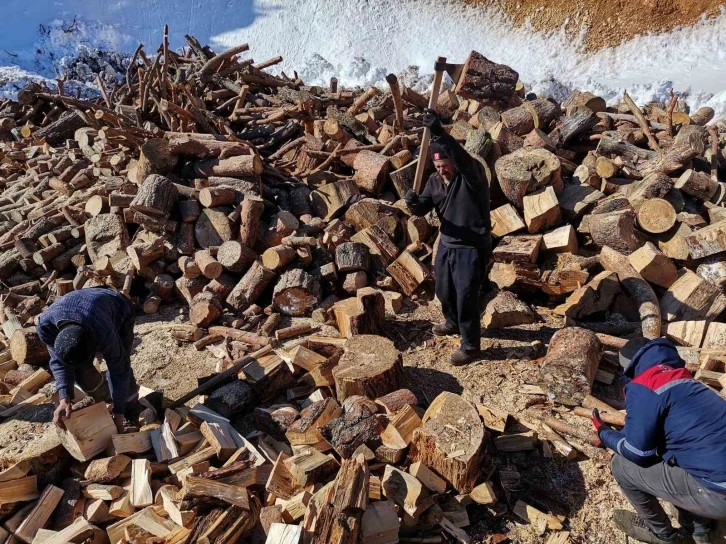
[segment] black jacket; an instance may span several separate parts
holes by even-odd
[[[441,222],[441,240],[444,245],[451,248],[481,248],[489,246],[491,227],[489,187],[483,165],[475,159],[449,134],[431,137],[444,149],[446,154],[452,161],[457,171],[448,186],[437,172],[430,176],[417,204],[410,210],[414,215],[421,216],[435,209]]]

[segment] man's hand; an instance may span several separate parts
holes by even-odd
[[[405,202],[409,209],[411,209],[417,205],[419,201],[419,196],[413,189],[409,189],[405,196]]]
[[[62,398],[59,403],[59,405],[54,412],[53,419],[54,424],[61,428],[65,428],[63,421],[64,418],[70,418],[73,410],[71,402],[69,398]]]
[[[125,419],[123,414],[115,414],[114,412],[113,416],[114,422],[116,426],[118,434],[124,434],[125,430],[124,423]]]
[[[440,136],[445,132],[438,113],[435,109],[428,108],[424,110],[423,123],[425,127],[429,128],[433,136]]]
[[[604,423],[600,417],[598,408],[594,408],[592,412],[592,422],[597,434],[600,440],[600,435],[601,431],[606,430],[613,430],[608,424]],[[603,445],[601,440],[597,447],[602,447]]]

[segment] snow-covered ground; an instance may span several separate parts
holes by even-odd
[[[613,101],[626,89],[640,102],[666,97],[671,87],[686,97],[692,107],[709,104],[720,114],[726,114],[726,10],[719,17],[665,34],[642,36],[614,48],[604,49],[595,54],[582,54],[581,41],[566,36],[563,30],[546,34],[512,26],[499,10],[471,8],[453,0],[2,0],[0,27],[0,94],[13,95],[19,83],[38,77],[52,78],[69,71],[73,78],[88,81],[89,72],[105,68],[107,80],[123,61],[117,53],[129,53],[142,41],[151,53],[160,42],[164,23],[170,26],[172,47],[184,46],[183,35],[190,34],[220,50],[246,41],[251,47],[249,56],[258,62],[282,54],[285,62],[277,68],[291,74],[294,69],[309,84],[322,84],[335,75],[343,85],[366,85],[380,83],[388,71],[400,72],[417,65],[421,74],[430,73],[434,59],[441,54],[453,62],[462,62],[473,48],[494,60],[512,66],[535,92],[561,97],[572,88],[591,90]],[[97,49],[104,52],[102,64],[94,62]],[[407,77],[414,78],[416,70],[407,70]]]

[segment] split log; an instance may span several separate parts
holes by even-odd
[[[688,269],[681,269],[676,280],[660,300],[660,310],[665,321],[696,320],[713,320],[726,309],[726,298],[716,286],[700,277]]]
[[[414,431],[409,458],[414,462],[419,462],[430,468],[442,477],[460,493],[468,493],[474,488],[482,470],[482,462],[486,453],[486,445],[487,434],[475,408],[460,396],[449,392],[442,392],[431,404],[422,418],[423,427]]]
[[[526,228],[527,227],[514,206],[510,204],[506,204],[491,211],[492,235],[499,238]]]
[[[494,329],[525,324],[530,324],[535,322],[536,318],[532,309],[526,304],[520,301],[513,293],[506,291],[502,291],[493,299],[487,305],[482,320],[482,325],[487,329]]]
[[[611,305],[620,291],[620,286],[617,274],[613,272],[605,271],[595,276],[590,282],[576,290],[569,296],[565,303],[555,308],[555,313],[574,319],[580,319],[587,316],[607,310]]]
[[[678,275],[677,269],[671,260],[650,242],[646,242],[646,244],[629,256],[630,263],[637,273],[641,275],[644,279],[659,286],[667,288],[671,286],[676,280]]]
[[[316,213],[320,217],[325,221],[329,221],[340,214],[344,210],[351,198],[359,194],[359,188],[353,180],[344,180],[326,184],[320,187],[311,193],[311,200]]]
[[[429,271],[426,266],[422,263],[412,254],[409,251],[405,250],[385,269],[398,284],[406,295],[411,296],[429,275]]]
[[[351,242],[346,242],[337,246],[335,255],[336,261],[336,266],[339,272],[346,273],[361,270],[368,270],[369,266],[369,254],[367,246],[361,243]]]
[[[98,454],[106,450],[111,440],[111,436],[117,433],[116,427],[104,403],[100,402],[80,410],[73,412],[70,418],[64,419],[64,429],[56,428],[61,443],[68,452],[76,459],[83,462],[90,460]]]
[[[390,465],[386,465],[384,474],[381,480],[381,486],[385,496],[393,501],[401,507],[405,513],[415,520],[420,516],[429,508],[434,505],[434,501],[428,491],[417,478],[398,469]]]
[[[343,405],[343,415],[331,421],[321,428],[321,434],[325,439],[343,459],[349,459],[362,444],[370,444],[374,446],[380,443],[380,435],[383,431],[382,425],[376,415],[378,406],[371,400],[361,396],[353,396],[347,398]]]
[[[542,241],[542,251],[549,253],[571,253],[576,255],[578,252],[578,242],[576,232],[572,225],[565,225],[544,234]]]
[[[519,209],[523,209],[523,199],[525,195],[543,187],[550,185],[554,187],[556,192],[562,189],[561,172],[560,173],[561,164],[557,156],[543,149],[535,148],[524,148],[499,158],[495,164],[495,169],[501,188],[508,200]]]
[[[562,219],[560,207],[554,190],[551,186],[536,191],[523,197],[524,218],[529,233],[535,233],[542,232],[560,223]]]
[[[590,394],[600,360],[600,342],[593,332],[577,327],[568,327],[558,331],[552,336],[547,353],[539,370],[540,374],[540,384],[547,394],[553,401],[570,406],[580,405],[585,396]]]
[[[283,314],[293,316],[300,316],[309,314],[317,306],[320,301],[321,295],[321,289],[318,280],[313,276],[300,269],[293,269],[283,274],[276,285],[273,292],[273,306]]]
[[[718,254],[726,250],[726,219],[700,229],[685,237],[685,241],[689,250],[689,254],[692,259],[698,259]]]
[[[355,335],[368,334],[378,334],[385,321],[385,298],[380,292],[370,287],[359,289],[358,296],[337,302],[332,306],[332,312],[335,317],[337,327],[342,337],[350,338]]]
[[[342,403],[347,398],[354,395],[362,395],[374,399],[401,388],[403,380],[403,371],[401,354],[395,349],[393,342],[384,337],[369,335],[358,335],[349,339],[344,346],[345,352],[340,359],[339,364],[333,370],[338,401]]]
[[[630,294],[638,306],[638,310],[642,321],[642,332],[644,337],[652,339],[660,337],[661,327],[661,311],[658,299],[652,288],[637,272],[630,264],[627,257],[605,245],[601,251],[599,258],[604,269],[618,274],[618,279]]]
[[[144,243],[137,243],[126,248],[126,251],[132,264],[137,271],[142,271],[147,269],[151,263],[165,256],[164,238],[158,238],[152,242]]]

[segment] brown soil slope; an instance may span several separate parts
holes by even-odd
[[[717,15],[721,6],[726,6],[726,3],[714,0],[546,0],[463,0],[468,3],[483,6],[492,6],[500,8],[518,24],[524,24],[528,19],[536,30],[549,31],[558,29],[565,25],[568,32],[577,35],[583,26],[588,29],[585,41],[586,50],[593,51],[606,47],[615,46],[623,41],[643,34],[664,32],[680,26],[691,26],[703,15],[710,17]]]

